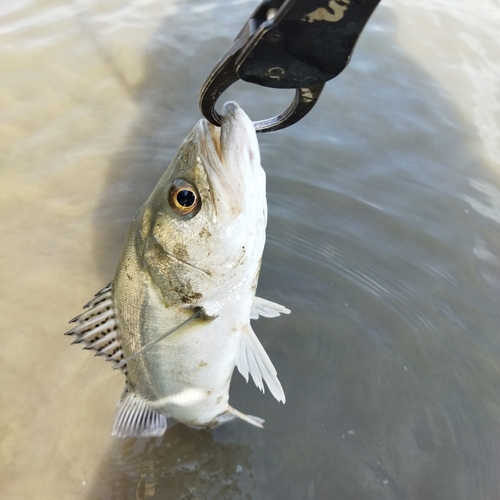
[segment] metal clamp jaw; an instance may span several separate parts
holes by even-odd
[[[254,122],[256,132],[265,132],[277,130],[290,126],[298,121],[310,111],[317,101],[326,81],[336,77],[347,65],[359,35],[380,0],[266,0],[259,5],[238,35],[229,50],[216,65],[202,86],[199,103],[202,114],[212,123],[220,127],[220,117],[215,108],[215,104],[222,93],[239,79],[267,87],[296,89],[294,100],[284,112],[270,119]]]

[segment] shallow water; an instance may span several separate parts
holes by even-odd
[[[173,424],[162,439],[118,441],[110,437],[110,426],[124,377],[62,337],[66,324],[96,292],[110,281],[130,219],[151,191],[185,135],[199,117],[197,97],[202,82],[258,2],[226,0],[217,2],[177,1],[25,0],[0,6],[0,162],[1,235],[0,474],[2,498],[163,499],[498,499],[500,488],[500,312],[500,62],[500,14],[498,0],[484,0],[458,5],[450,0],[383,0],[362,36],[348,69],[327,86],[318,106],[299,124],[280,132],[260,136],[263,164],[268,175],[269,227],[258,294],[292,308],[291,316],[253,323],[275,365],[287,395],[285,407],[234,374],[231,405],[267,419],[264,431],[234,421],[209,433]],[[242,84],[230,92],[254,119],[267,117],[270,105],[280,112],[291,95]]]

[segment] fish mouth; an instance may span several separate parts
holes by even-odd
[[[223,105],[221,112],[221,127],[216,127],[204,119],[200,121],[199,131],[201,160],[205,167],[212,187],[212,194],[218,220],[225,222],[237,217],[245,208],[245,196],[251,187],[253,177],[260,166],[260,154],[255,130],[252,122],[236,102],[230,101]]]

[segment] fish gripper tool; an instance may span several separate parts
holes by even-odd
[[[340,74],[348,64],[357,41],[364,27],[380,0],[265,0],[258,6],[235,39],[229,50],[216,65],[202,86],[199,103],[202,114],[214,125],[220,126],[220,116],[215,107],[217,100],[226,89],[239,80],[277,89],[295,89],[295,96],[290,106],[282,113],[271,118],[253,122],[257,132],[266,132],[278,130],[294,124],[306,115],[316,103],[326,82]]]

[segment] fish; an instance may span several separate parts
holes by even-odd
[[[84,308],[85,312],[72,320],[77,325],[65,334],[74,336],[74,341],[109,361],[126,376],[125,388],[117,405],[111,434],[117,438],[162,436],[167,428],[167,417],[193,427],[213,428],[236,417],[258,427],[263,427],[264,419],[242,413],[229,405],[229,388],[235,366],[248,383],[250,375],[258,389],[264,392],[264,382],[277,401],[285,404],[285,395],[272,362],[252,328],[250,321],[260,316],[272,318],[291,312],[285,306],[255,296],[264,248],[267,219],[266,176],[261,164],[259,146],[252,121],[237,103],[230,101],[221,108],[221,127],[216,127],[203,118],[193,127],[148,199],[135,216],[129,228],[112,282],[97,293]]]

